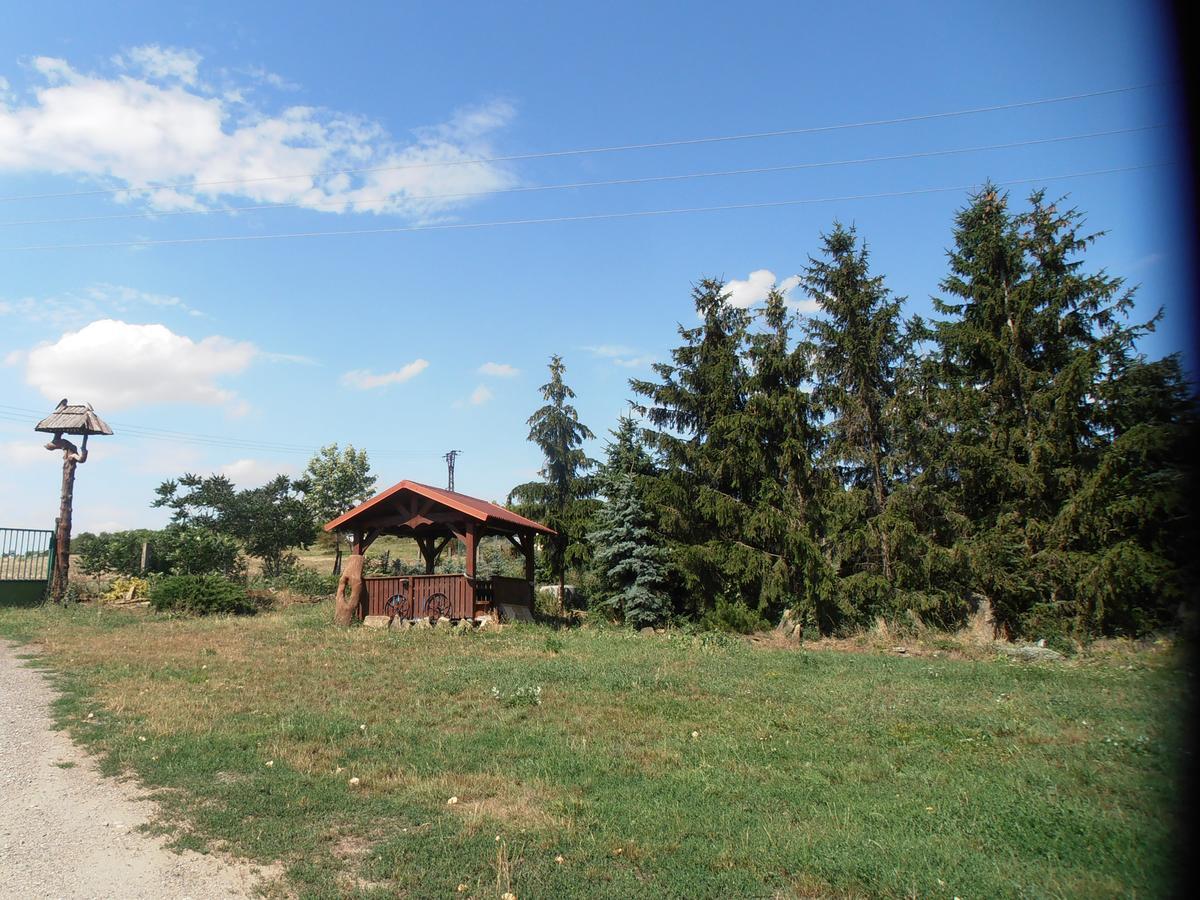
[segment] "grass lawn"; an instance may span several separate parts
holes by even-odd
[[[497,633],[389,632],[333,629],[324,605],[291,608],[249,619],[186,620],[95,608],[0,610],[0,632],[38,648],[64,693],[56,713],[77,739],[101,754],[108,772],[132,772],[158,792],[180,845],[220,848],[285,867],[286,883],[275,888],[308,897],[365,896],[577,897],[1040,896],[1160,896],[1167,893],[1178,734],[1185,678],[1171,650],[1053,664],[920,658],[749,647],[743,643],[521,625]]]

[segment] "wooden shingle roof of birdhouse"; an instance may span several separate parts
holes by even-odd
[[[48,416],[38,423],[34,431],[50,433],[61,433],[75,435],[113,435],[113,430],[94,411],[90,404],[68,404],[64,401]]]

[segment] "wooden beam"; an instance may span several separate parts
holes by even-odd
[[[466,574],[470,579],[475,577],[477,557],[477,545],[478,545],[476,528],[474,523],[468,523],[466,529],[465,539],[466,549],[466,557],[465,570]]]
[[[380,534],[380,528],[374,528],[364,532],[356,530],[354,533],[354,541],[353,546],[355,555],[364,555],[366,550],[373,543]]]
[[[535,579],[535,562],[534,557],[535,541],[532,531],[528,531],[523,534],[522,544],[522,548],[525,558],[525,577],[533,590]]]

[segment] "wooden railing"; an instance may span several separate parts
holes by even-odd
[[[432,615],[430,601],[437,593],[447,597],[450,619],[475,619],[482,615],[493,613],[498,603],[528,605],[532,603],[532,589],[525,579],[496,576],[490,579],[480,578],[472,579],[463,574],[442,575],[403,575],[365,578],[367,593],[366,609],[360,611],[360,615],[389,616],[388,601],[393,598],[399,598],[396,604],[398,615],[402,618],[415,619]]]

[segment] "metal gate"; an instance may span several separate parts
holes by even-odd
[[[12,605],[35,604],[45,599],[53,568],[55,553],[55,536],[53,531],[45,530],[13,528],[0,528],[0,605]]]

